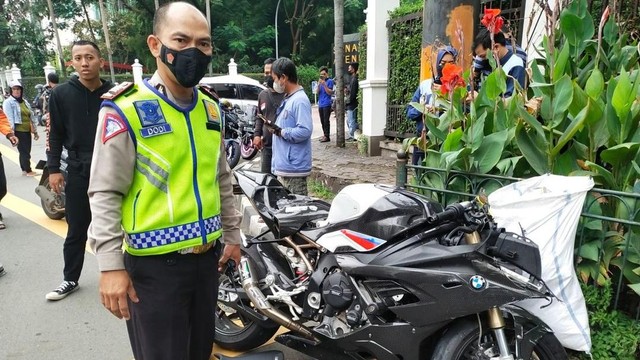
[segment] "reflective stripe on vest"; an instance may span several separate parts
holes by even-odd
[[[158,255],[212,242],[221,237],[220,198],[217,174],[222,139],[219,126],[211,126],[211,122],[219,122],[220,109],[217,103],[199,92],[193,92],[196,98],[189,108],[185,110],[170,102],[146,83],[135,86],[132,91],[115,99],[112,105],[125,118],[131,134],[135,135],[136,161],[133,181],[122,202],[122,225],[126,234],[124,249],[132,255]]]

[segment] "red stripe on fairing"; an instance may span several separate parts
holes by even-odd
[[[351,240],[353,241],[362,247],[366,250],[370,250],[376,247],[376,244],[366,239],[360,237],[346,230],[341,230],[342,234],[346,236]]]

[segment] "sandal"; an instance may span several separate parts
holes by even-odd
[[[6,229],[6,225],[4,224],[2,220],[0,220],[0,230],[2,230]]]

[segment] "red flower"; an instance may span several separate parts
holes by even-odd
[[[462,77],[463,70],[462,67],[449,63],[444,66],[443,71],[443,75],[441,78],[442,83],[441,87],[441,91],[443,95],[445,95],[451,92],[458,87],[465,86],[465,83]]]
[[[498,9],[485,9],[485,12],[481,22],[490,32],[495,34],[501,31],[504,21],[503,17],[498,16],[502,10]]]

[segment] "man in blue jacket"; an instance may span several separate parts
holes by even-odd
[[[279,58],[272,65],[271,73],[274,81],[274,90],[279,93],[284,93],[285,97],[276,112],[276,124],[267,123],[270,132],[274,135],[272,139],[272,170],[274,175],[278,176],[278,180],[290,191],[295,194],[307,195],[307,177],[311,174],[312,162],[312,153],[310,140],[313,129],[313,125],[310,102],[302,86],[298,84],[297,70],[293,62],[287,58]]]

